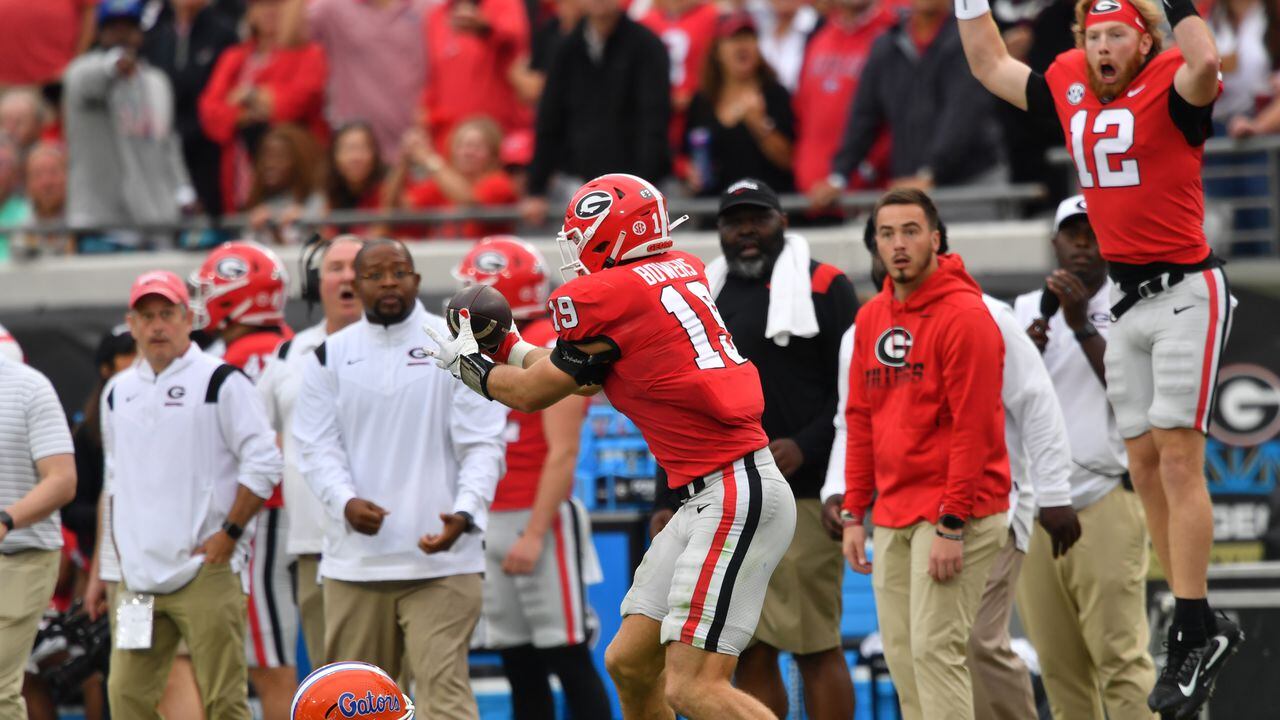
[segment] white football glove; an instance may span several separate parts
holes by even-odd
[[[438,365],[466,384],[469,388],[488,399],[492,399],[487,390],[488,375],[494,366],[493,362],[481,355],[471,327],[469,310],[464,308],[459,311],[460,318],[458,335],[447,340],[433,328],[424,324],[423,329],[438,346],[437,350],[427,350],[428,354],[435,357]]]

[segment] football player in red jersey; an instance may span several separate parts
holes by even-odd
[[[1213,533],[1213,515],[1204,475],[1204,450],[1219,360],[1229,331],[1232,300],[1224,276],[1204,237],[1201,171],[1212,106],[1221,89],[1218,54],[1211,35],[1189,0],[1165,0],[1165,9],[1178,49],[1162,50],[1161,15],[1151,0],[1077,0],[1076,49],[1060,54],[1042,77],[1008,54],[984,0],[956,0],[956,10],[965,51],[973,74],[995,95],[1036,115],[1058,117],[1074,161],[1092,225],[1115,283],[1112,330],[1105,357],[1108,394],[1127,447],[1132,478],[1144,504],[1152,539],[1176,599],[1167,664],[1149,698],[1151,709],[1176,718],[1193,717],[1209,695],[1222,666],[1244,640],[1239,628],[1227,619],[1216,619],[1207,602],[1207,569]]]
[[[672,709],[689,718],[773,718],[766,707],[730,684],[738,657],[754,633],[769,578],[792,538],[796,509],[790,488],[775,465],[761,423],[763,399],[757,370],[734,347],[709,291],[702,261],[673,248],[664,196],[648,182],[632,175],[608,174],[584,184],[569,203],[559,240],[567,282],[552,294],[549,306],[558,339],[554,349],[536,348],[512,331],[493,355],[499,366],[479,353],[468,322],[454,339],[439,338],[438,361],[476,391],[522,412],[541,410],[572,394],[600,385],[612,404],[636,424],[684,504],[649,547],[621,607],[624,622],[606,652],[606,665],[618,689],[625,718],[672,718]]]
[[[535,720],[555,717],[555,706],[548,675],[558,676],[572,718],[608,718],[611,713],[608,695],[594,665],[589,644],[593,621],[585,590],[586,583],[599,580],[599,564],[595,557],[586,510],[572,495],[580,432],[586,412],[586,399],[576,395],[565,398],[543,411],[528,413],[513,410],[508,414],[506,472],[497,485],[485,534],[485,571],[484,611],[487,645],[498,650],[511,688],[514,720]],[[536,248],[513,236],[489,236],[472,247],[453,274],[465,285],[482,284],[495,288],[507,300],[521,336],[536,347],[553,347],[557,336],[546,311],[550,287],[544,259]]]
[[[215,343],[205,350],[243,371],[255,384],[280,344],[294,335],[284,320],[288,275],[282,262],[272,250],[253,241],[236,241],[223,244],[211,252],[189,281],[193,288],[192,301],[195,328],[215,337]],[[266,720],[287,719],[290,700],[297,685],[295,653],[299,622],[292,596],[292,581],[288,568],[290,561],[286,553],[287,517],[283,509],[282,486],[278,484],[274,493],[254,519],[246,649],[250,678],[261,700]]]

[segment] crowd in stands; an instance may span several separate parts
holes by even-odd
[[[186,217],[244,215],[251,236],[281,244],[305,239],[297,221],[316,226],[334,211],[444,210],[517,205],[526,227],[553,227],[570,187],[603,172],[624,171],[650,178],[672,197],[714,196],[743,175],[762,178],[781,191],[808,194],[818,219],[846,189],[1035,182],[1050,184],[1050,199],[1065,194],[1068,174],[1048,166],[1044,150],[1063,143],[1057,127],[1039,127],[982,91],[967,69],[948,0],[87,0],[0,0],[0,223],[0,261],[34,255],[172,246],[172,226]],[[1206,0],[1201,7],[1221,50],[1225,89],[1213,112],[1218,134],[1240,137],[1280,132],[1280,24],[1270,0]],[[995,7],[1011,52],[1039,71],[1072,43],[1073,0],[1020,0]],[[473,237],[511,229],[512,224],[476,220],[430,225],[362,226],[404,238]],[[41,224],[69,224],[75,233],[39,235],[14,229]]]

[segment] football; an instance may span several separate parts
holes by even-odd
[[[493,351],[499,346],[511,325],[513,318],[509,304],[502,294],[490,286],[477,284],[462,289],[451,298],[446,308],[446,319],[451,332],[456,336],[459,331],[459,311],[464,308],[470,311],[472,332],[479,346],[486,351]]]

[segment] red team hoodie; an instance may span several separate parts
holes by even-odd
[[[843,507],[861,518],[877,492],[873,518],[875,525],[899,529],[923,521],[936,523],[942,514],[953,514],[965,519],[984,517],[1007,510],[1010,479],[1001,396],[1004,352],[1002,337],[982,299],[981,291],[957,255],[938,255],[938,269],[902,303],[893,297],[892,281],[857,313],[846,413],[847,429],[846,490]]]

